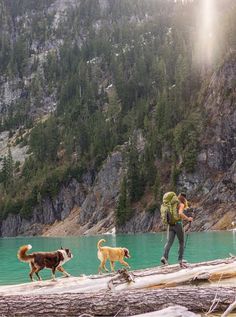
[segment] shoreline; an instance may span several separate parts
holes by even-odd
[[[0,239],[10,239],[33,238],[66,238],[83,237],[87,237],[106,236],[119,236],[128,235],[132,236],[142,234],[162,234],[166,232],[168,230],[164,230],[162,231],[138,232],[118,233],[109,233],[111,232],[103,233],[91,234],[69,235],[53,236],[37,235],[27,236],[29,235],[8,236],[0,237]],[[217,229],[208,230],[192,231],[192,230],[185,232],[189,234],[193,233],[222,232],[235,232],[236,234],[236,228],[232,228],[234,229],[221,229],[223,230]]]

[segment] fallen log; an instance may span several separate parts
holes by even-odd
[[[159,288],[168,287],[173,287],[190,284],[192,285],[206,283],[216,282],[232,278],[236,276],[236,257],[231,257],[231,258],[206,262],[191,264],[186,269],[182,269],[177,265],[171,265],[167,267],[157,267],[148,269],[129,272],[120,276],[120,274],[109,274],[101,275],[64,278],[57,279],[57,282],[47,281],[42,281],[17,285],[3,286],[0,287],[0,295],[15,295],[19,294],[23,295],[32,294],[50,294],[55,293],[59,294],[68,293],[73,293],[101,291],[109,290],[116,291],[127,289]],[[123,275],[127,275],[127,278],[123,278]]]
[[[79,316],[86,314],[93,316],[131,316],[159,310],[175,305],[184,305],[190,311],[198,313],[207,312],[211,306],[213,301],[217,299],[217,304],[215,308],[215,312],[224,312],[227,308],[235,299],[236,287],[211,287],[207,288],[191,287],[178,287],[174,288],[156,289],[134,290],[128,290],[117,292],[104,291],[100,292],[86,293],[34,295],[20,296],[22,295],[6,296],[0,296],[0,316],[42,316],[46,317],[53,316]]]

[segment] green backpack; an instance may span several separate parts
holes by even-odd
[[[174,192],[168,192],[164,194],[163,198],[163,202],[161,206],[161,216],[163,224],[168,225],[173,225],[181,219],[178,213],[178,210],[179,200],[177,196]]]

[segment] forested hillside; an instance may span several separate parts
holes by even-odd
[[[196,224],[197,229],[207,229],[215,225],[217,210],[229,210],[232,214],[226,222],[226,228],[234,216],[227,203],[236,203],[230,188],[223,189],[227,197],[211,200],[211,191],[219,194],[214,186],[221,183],[226,175],[234,175],[235,150],[235,101],[236,77],[235,73],[236,27],[236,7],[233,0],[214,0],[215,16],[212,25],[214,29],[204,32],[202,1],[132,0],[39,0],[0,0],[0,160],[0,214],[2,226],[2,235],[15,235],[24,233],[41,234],[44,228],[31,229],[36,224],[50,224],[67,218],[72,210],[75,214],[77,233],[83,227],[82,233],[100,223],[95,232],[116,227],[119,231],[159,230],[159,206],[162,195],[166,190],[186,191],[198,207],[204,205],[211,211],[212,222],[206,228],[201,221]],[[201,207],[198,215],[206,211]],[[229,182],[235,186],[235,179]],[[137,225],[141,218],[143,225]],[[67,234],[73,233],[71,227]]]

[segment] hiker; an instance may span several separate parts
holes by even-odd
[[[164,224],[168,224],[167,236],[167,240],[166,244],[164,248],[164,253],[161,259],[161,263],[168,266],[168,258],[170,249],[174,241],[176,234],[179,242],[178,261],[181,267],[186,267],[186,262],[183,258],[184,248],[184,232],[182,220],[186,220],[192,222],[194,218],[185,216],[184,211],[188,205],[187,202],[186,196],[181,194],[177,197],[177,195],[173,192],[168,192],[163,197],[163,203],[161,207],[161,213]]]

